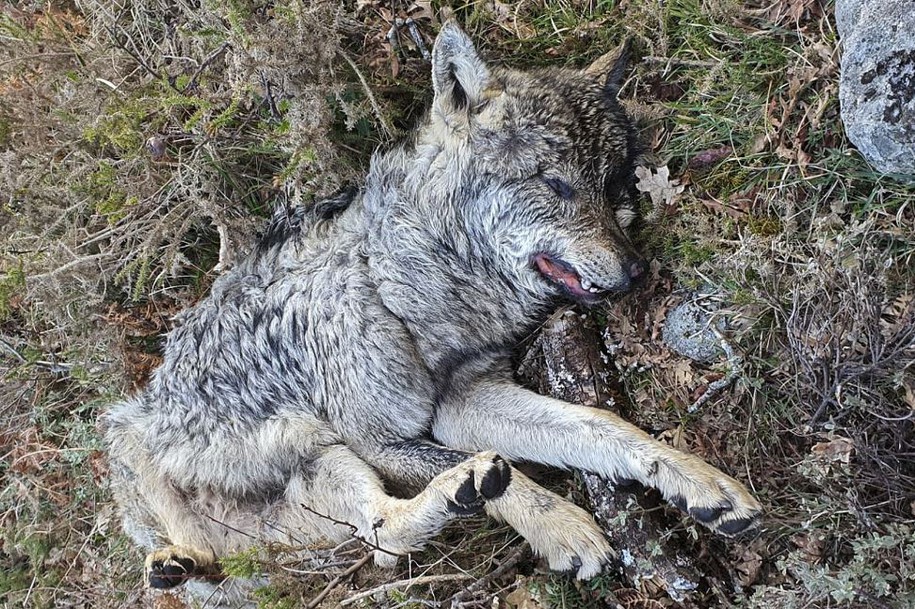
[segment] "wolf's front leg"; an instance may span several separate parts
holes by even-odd
[[[694,456],[673,449],[653,439],[641,430],[610,412],[571,404],[536,394],[506,380],[494,379],[480,382],[458,398],[442,404],[438,408],[433,428],[435,438],[447,446],[464,450],[494,450],[510,460],[525,460],[565,468],[576,468],[593,472],[612,480],[635,480],[658,489],[667,499],[708,527],[725,535],[735,534],[754,525],[761,513],[761,506],[739,482]]]

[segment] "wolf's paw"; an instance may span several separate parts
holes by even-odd
[[[678,488],[667,496],[671,503],[705,526],[718,533],[727,536],[732,536],[754,527],[758,524],[762,511],[761,505],[746,489],[742,484],[700,460],[695,459],[700,466],[690,463],[692,471],[686,470],[686,484],[678,484]]]
[[[212,573],[215,562],[212,556],[207,553],[180,546],[170,546],[157,550],[147,555],[145,562],[146,581],[150,587],[160,589],[172,588],[185,582],[192,577]]]
[[[486,501],[500,497],[505,491],[511,480],[511,468],[509,464],[493,452],[478,453],[459,467],[462,471],[458,474],[465,477],[458,485],[452,497],[448,499],[448,510],[455,515],[466,515],[478,513],[482,510]]]
[[[593,519],[588,513],[574,505],[564,501],[551,507],[541,520],[541,525],[526,535],[534,553],[544,557],[547,561],[551,570],[573,574],[579,580],[589,579],[601,572],[611,555],[612,549]]]

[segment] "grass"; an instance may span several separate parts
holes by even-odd
[[[619,302],[607,314],[634,420],[651,432],[667,432],[752,485],[767,507],[767,523],[756,537],[727,543],[673,521],[674,536],[718,582],[701,606],[786,607],[908,607],[915,604],[913,428],[915,329],[915,187],[870,169],[845,138],[837,104],[838,54],[830,1],[800,2],[797,18],[784,10],[787,5],[713,0],[434,3],[393,9],[386,3],[303,3],[291,0],[194,3],[155,1],[125,4],[116,14],[103,2],[6,4],[0,19],[0,284],[0,410],[3,416],[0,506],[0,602],[5,607],[166,605],[141,591],[139,554],[121,535],[106,486],[106,467],[94,421],[105,406],[143,381],[158,361],[161,337],[175,312],[201,298],[217,273],[223,237],[230,251],[244,249],[278,197],[310,200],[356,178],[387,129],[408,130],[425,106],[429,69],[403,35],[399,52],[386,39],[390,18],[412,14],[430,43],[441,15],[451,11],[493,61],[516,67],[586,64],[630,37],[639,58],[621,93],[640,122],[651,162],[667,166],[687,189],[642,232],[641,244],[662,270],[645,290]],[[648,584],[632,591],[610,573],[583,585],[539,571],[534,560],[521,554],[500,578],[486,579],[520,542],[505,528],[473,519],[453,528],[395,575],[364,569],[352,583],[365,591],[389,579],[468,573],[482,584],[468,606],[491,606],[494,595],[524,607],[583,607],[662,596]],[[722,369],[687,362],[638,329],[642,319],[657,325],[682,290],[710,291],[726,310],[746,364],[738,382],[694,415],[685,411],[702,385]],[[233,559],[230,570],[271,573],[273,584],[258,595],[262,607],[299,607],[325,588],[326,573],[307,574],[281,554]],[[372,601],[383,606],[422,606],[448,599],[467,584],[463,580],[391,590]],[[827,455],[846,440],[854,447],[847,462]],[[570,480],[557,487],[572,494]]]

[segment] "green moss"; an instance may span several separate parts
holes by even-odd
[[[767,216],[749,216],[747,220],[747,226],[753,234],[765,237],[775,236],[782,232],[782,223],[777,217]]]
[[[4,149],[8,148],[11,142],[13,130],[13,126],[12,119],[0,112],[0,149]]]
[[[102,160],[95,171],[86,179],[76,184],[72,189],[78,194],[88,197],[93,203],[94,210],[107,219],[109,223],[113,224],[125,217],[130,207],[136,205],[139,201],[136,196],[129,196],[119,183],[118,178],[118,171],[114,164],[106,160]]]
[[[23,293],[25,288],[25,274],[21,266],[7,270],[0,275],[0,322],[6,321],[12,315],[13,309],[12,301],[14,297]]]
[[[255,546],[246,550],[225,556],[220,558],[220,566],[225,574],[232,577],[243,578],[251,578],[261,574],[263,571],[263,566],[261,554],[261,550]]]

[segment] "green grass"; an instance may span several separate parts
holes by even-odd
[[[125,391],[126,352],[156,358],[159,339],[108,313],[112,305],[150,317],[194,301],[208,290],[219,253],[218,222],[243,239],[269,214],[282,185],[314,198],[359,175],[370,152],[386,138],[357,74],[335,51],[342,48],[353,58],[390,125],[407,131],[428,102],[429,68],[407,44],[397,55],[401,72],[393,76],[391,51],[384,43],[388,17],[369,4],[358,14],[348,10],[338,31],[332,14],[303,12],[301,2],[230,2],[151,4],[143,10],[86,19],[50,4],[0,16],[0,146],[5,164],[0,175],[0,234],[8,246],[0,263],[0,367],[0,400],[13,405],[3,443],[14,448],[0,462],[3,545],[0,551],[0,596],[7,607],[118,606],[134,601],[140,578],[140,553],[121,536],[107,489],[95,419],[101,410]],[[852,304],[873,297],[884,309],[873,327],[840,331],[839,361],[859,356],[854,333],[881,332],[902,318],[890,305],[915,291],[914,186],[870,169],[845,138],[839,114],[834,29],[828,15],[776,22],[736,1],[614,2],[436,3],[433,10],[449,7],[492,61],[513,67],[584,66],[630,37],[637,53],[622,94],[638,109],[653,158],[688,186],[673,211],[642,231],[643,251],[660,262],[663,280],[631,320],[636,328],[679,289],[713,289],[748,320],[733,337],[745,354],[746,371],[735,387],[698,414],[684,415],[693,387],[673,386],[656,338],[636,340],[656,361],[622,375],[628,391],[651,402],[636,418],[655,429],[676,427],[719,443],[730,471],[752,479],[771,514],[760,536],[763,565],[758,578],[728,601],[745,607],[907,607],[915,603],[915,540],[899,491],[912,473],[888,447],[894,442],[910,453],[912,440],[894,424],[914,383],[908,358],[875,380],[851,378],[840,389],[852,396],[807,428],[819,399],[812,364],[788,348],[793,289],[802,289],[828,313],[831,300]],[[479,548],[511,549],[513,534],[475,521],[449,530],[414,562],[436,573],[467,571],[483,578],[495,565]],[[321,591],[325,578],[294,577],[279,568],[280,559],[240,555],[225,562],[236,575],[272,572],[275,584],[259,593],[260,606],[286,609]],[[609,600],[621,582],[609,573],[585,584],[536,572],[527,560],[520,579],[553,607],[586,607]],[[832,433],[856,438],[859,450],[850,466],[824,471],[810,451]],[[691,556],[707,556],[719,547],[749,549],[742,540],[712,546],[703,532],[690,542]],[[714,164],[695,168],[696,155],[726,146],[733,152]],[[145,146],[151,135],[165,138],[165,155],[154,159]],[[877,287],[848,269],[859,262],[881,279]],[[824,538],[817,557],[800,545],[804,535]],[[366,588],[384,577],[409,577],[407,572],[367,576]],[[199,70],[203,62],[226,42],[230,50]],[[420,29],[430,40],[438,25],[419,19]],[[829,331],[841,310],[818,321]],[[443,586],[428,598],[445,598],[455,591]],[[490,590],[516,586],[508,577]]]

